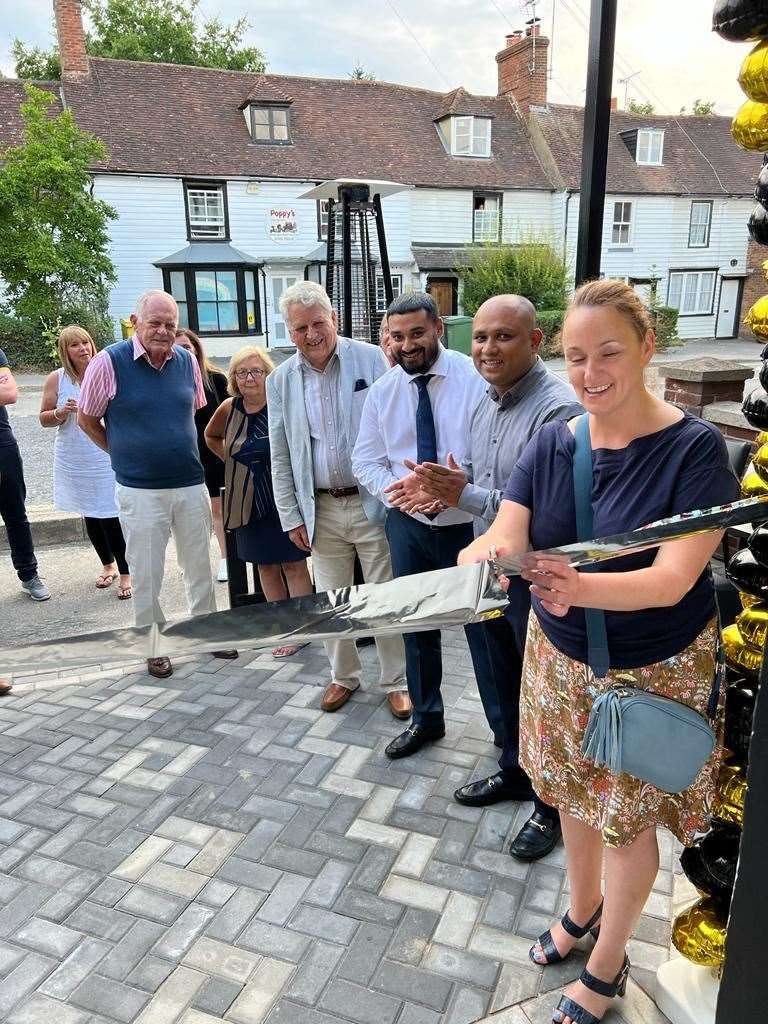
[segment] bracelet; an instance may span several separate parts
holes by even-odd
[[[56,423],[61,424],[63,421],[59,419],[58,414],[58,408],[57,408],[53,410],[53,417]]]

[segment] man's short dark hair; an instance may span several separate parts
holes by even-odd
[[[422,292],[411,292],[399,296],[392,301],[387,310],[387,316],[402,315],[424,311],[430,320],[436,322],[439,318],[438,308],[434,300],[429,294]]]

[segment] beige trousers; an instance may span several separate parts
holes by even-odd
[[[132,577],[133,605],[137,626],[164,622],[165,618],[159,601],[164,574],[167,543],[172,533],[176,545],[178,562],[184,573],[184,584],[190,615],[197,615],[217,611],[210,562],[211,508],[206,488],[203,484],[182,488],[156,489],[131,488],[118,484],[116,488],[120,521],[126,542],[126,557]]]
[[[359,495],[337,498],[319,493],[316,497],[316,516],[314,537],[312,543],[312,567],[317,592],[353,585],[355,554],[359,558],[366,583],[388,582],[392,579],[390,554],[383,527],[367,520]],[[380,685],[386,693],[407,690],[405,675],[405,654],[402,635],[375,638],[380,665]],[[361,663],[353,640],[334,640],[324,642],[331,666],[332,680],[352,691],[360,685]]]

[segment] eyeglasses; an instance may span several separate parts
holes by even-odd
[[[255,380],[266,376],[266,370],[259,368],[255,369],[239,369],[235,371],[235,377],[239,380],[247,380],[249,377]]]

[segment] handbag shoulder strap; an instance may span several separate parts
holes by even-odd
[[[576,421],[573,463],[573,479],[577,534],[578,541],[587,541],[594,538],[592,499],[593,471],[591,443],[588,414],[583,414]],[[610,660],[604,611],[598,609],[584,608],[587,637],[587,662],[596,677],[603,678],[610,668]],[[583,571],[588,571],[594,567],[584,567]]]

